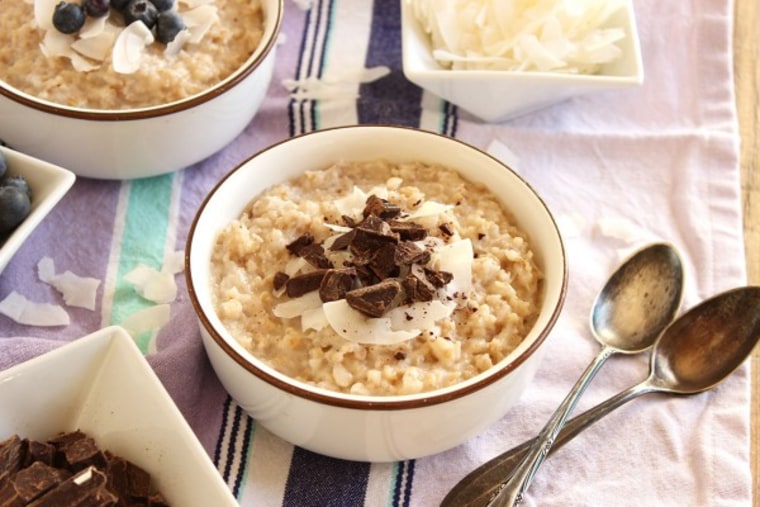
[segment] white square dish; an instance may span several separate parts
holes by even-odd
[[[0,273],[4,269],[23,243],[74,184],[76,178],[74,173],[55,165],[5,147],[0,145],[0,150],[7,159],[8,169],[8,175],[24,177],[32,190],[31,212],[7,237],[0,236]]]
[[[621,28],[626,36],[620,43],[621,57],[611,63],[603,65],[598,74],[577,74],[554,72],[492,70],[454,70],[443,67],[434,59],[431,40],[416,18],[407,0],[401,0],[402,65],[404,74],[409,81],[456,105],[487,122],[501,122],[537,110],[577,95],[599,90],[632,87],[643,83],[644,75],[639,41],[632,1],[625,2],[625,6],[612,15],[604,28]]]
[[[172,506],[237,506],[236,501],[200,443],[165,389],[128,334],[119,326],[108,327],[64,345],[55,350],[0,372],[0,441],[14,434],[31,439],[46,441],[59,433],[80,430],[94,438],[99,447],[131,461],[149,473],[157,488]]]

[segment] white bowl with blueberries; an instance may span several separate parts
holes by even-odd
[[[73,185],[76,176],[68,170],[0,145],[0,272],[2,271],[24,242]]]
[[[263,100],[273,73],[276,43],[283,15],[283,0],[210,0],[198,3],[191,0],[59,0],[12,0],[2,8],[10,21],[0,23],[0,69],[0,117],[8,120],[0,123],[0,138],[23,152],[67,168],[80,176],[101,179],[131,179],[173,172],[198,162],[226,146],[249,124]],[[25,49],[18,54],[9,53],[11,36]],[[22,32],[18,25],[29,25],[30,17],[34,28]]]

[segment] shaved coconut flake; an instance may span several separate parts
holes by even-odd
[[[452,205],[443,204],[435,201],[425,201],[415,210],[405,217],[408,220],[413,220],[421,218],[432,217],[440,215],[455,207]]]
[[[66,326],[71,322],[68,314],[61,306],[45,303],[37,303],[29,300],[13,290],[7,297],[0,302],[0,314],[5,315],[20,324],[26,325],[46,327],[53,326]]]
[[[335,224],[325,223],[324,226],[329,229],[333,231],[343,233],[350,232],[352,229],[349,227]],[[339,236],[334,236],[325,241],[325,247],[329,247],[332,242]],[[328,241],[330,242],[328,245]]]
[[[94,310],[96,306],[96,302],[97,290],[101,283],[99,279],[88,277],[82,277],[73,273],[68,270],[62,274],[56,274],[54,262],[52,258],[48,257],[42,257],[37,265],[37,270],[39,279],[55,288],[62,296],[66,305],[84,308],[90,310]]]
[[[34,17],[36,25],[43,30],[55,30],[52,21],[55,7],[60,0],[34,0]]]
[[[120,32],[115,41],[113,49],[113,60],[112,65],[115,72],[125,74],[130,74],[136,72],[139,68],[141,59],[147,45],[151,44],[154,40],[152,32],[140,21],[135,21]]]
[[[55,276],[55,267],[53,259],[46,256],[41,258],[37,265],[38,278],[42,281],[46,283],[50,283]]]
[[[40,49],[46,57],[67,57],[72,53],[71,49],[71,45],[76,39],[75,35],[64,34],[54,29],[46,31],[40,44]]]
[[[285,267],[284,272],[290,277],[294,276],[303,270],[309,265],[305,258],[301,257],[292,257],[288,262]]]
[[[172,273],[166,273],[140,263],[136,268],[124,276],[124,280],[132,284],[139,295],[150,301],[158,303],[168,303],[176,299],[177,287]]]
[[[178,3],[187,6],[188,9],[192,9],[199,6],[213,3],[214,0],[179,0]]]
[[[446,287],[447,294],[452,295],[456,293],[469,294],[472,286],[472,265],[474,257],[474,253],[471,241],[468,239],[463,239],[443,245],[431,255],[434,258],[430,261],[440,270],[450,272],[454,277]]]
[[[626,36],[621,28],[607,26],[612,15],[625,7],[625,0],[545,0],[538,2],[525,2],[521,0],[405,0],[410,7],[412,14],[430,38],[433,56],[441,65],[455,69],[477,69],[523,71],[543,71],[577,73],[593,73],[598,71],[600,65],[618,59],[623,53],[615,44]]]
[[[162,272],[167,273],[174,275],[178,274],[184,271],[185,267],[185,252],[181,250],[176,250],[167,255],[162,268]]]
[[[105,32],[113,32],[115,37],[115,32],[121,30],[113,25],[107,25],[113,27],[110,31],[106,29],[108,16],[95,17],[87,16],[85,23],[78,33],[79,39],[85,39],[99,36]]]
[[[186,29],[183,29],[176,35],[174,39],[167,44],[164,53],[167,56],[173,56],[177,55],[184,46],[190,40],[191,36],[190,32]]]
[[[125,318],[120,324],[133,338],[137,338],[145,332],[154,332],[159,330],[170,322],[170,305],[166,304],[157,304],[138,311]]]
[[[294,318],[299,317],[309,310],[314,310],[323,306],[318,291],[312,291],[302,296],[288,300],[282,303],[276,305],[273,309],[273,314],[280,318]]]
[[[197,43],[201,41],[203,37],[210,28],[218,19],[217,9],[214,5],[202,4],[181,14],[190,36],[186,42],[193,43]]]
[[[71,48],[78,53],[93,60],[102,61],[110,54],[116,38],[115,34],[109,31],[104,31],[97,35],[86,38],[80,38],[71,44]]]
[[[391,319],[387,317],[373,318],[367,317],[350,307],[345,299],[334,301],[323,304],[323,310],[327,320],[335,332],[345,339],[353,342],[366,344],[389,345],[400,343],[416,337],[421,333],[420,329],[395,331],[391,329]]]
[[[301,316],[301,326],[303,331],[310,329],[318,331],[328,326],[329,323],[323,310],[322,306],[317,307],[317,308],[305,310]]]
[[[368,195],[358,187],[354,186],[351,193],[341,198],[334,200],[334,204],[341,215],[353,216],[361,212],[364,208]]]
[[[437,300],[426,302],[416,302],[409,305],[394,308],[386,314],[390,320],[392,329],[397,330],[416,331],[419,333],[421,329],[432,329],[439,320],[449,317],[455,309],[456,304],[449,302],[447,303]]]

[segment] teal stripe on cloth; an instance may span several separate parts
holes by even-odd
[[[163,264],[170,211],[174,173],[150,178],[140,179],[124,183],[130,186],[129,196],[124,219],[125,223],[122,239],[111,313],[111,324],[118,324],[131,314],[154,305],[154,303],[143,299],[136,294],[133,286],[124,280],[124,276],[141,263],[160,270]],[[150,332],[136,337],[136,344],[145,355],[152,337]]]

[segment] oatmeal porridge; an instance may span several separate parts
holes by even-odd
[[[396,164],[378,160],[337,164],[273,187],[257,197],[242,214],[219,233],[212,256],[212,294],[214,306],[227,330],[255,356],[292,378],[334,391],[381,396],[424,392],[459,383],[492,367],[518,346],[537,318],[542,276],[535,263],[527,235],[512,224],[509,215],[485,187],[466,181],[454,169],[414,162]]]
[[[45,56],[54,50],[71,55],[70,46],[76,35],[57,34],[54,28],[43,29],[35,20],[35,8],[46,3],[52,5],[49,0],[2,0],[2,16],[0,20],[0,79],[17,89],[39,98],[64,105],[94,109],[126,109],[165,104],[199,93],[227,77],[242,65],[259,45],[263,31],[263,14],[260,2],[256,0],[213,0],[210,5],[201,5],[207,17],[197,20],[197,24],[210,23],[198,42],[187,41],[173,54],[166,53],[167,45],[154,41],[141,48],[138,68],[128,72],[114,70],[114,50],[107,51],[102,61],[83,57],[78,53],[71,58],[62,56]],[[106,21],[111,30],[123,29],[122,14],[111,9]],[[173,8],[182,16],[193,3],[188,0],[178,0]],[[86,66],[86,70],[74,68],[74,59]],[[143,29],[141,33],[147,37],[151,30]],[[93,54],[94,49],[90,47],[86,54]],[[191,21],[185,17],[188,28]]]

